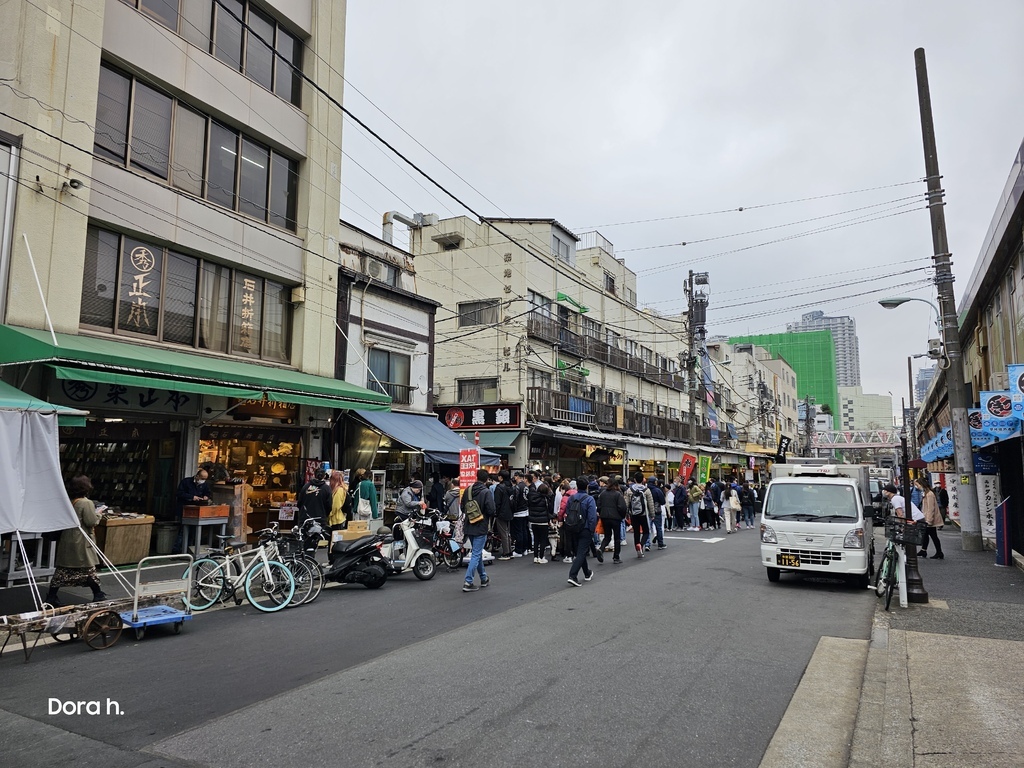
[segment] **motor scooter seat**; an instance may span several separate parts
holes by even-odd
[[[369,535],[353,540],[349,540],[339,541],[333,544],[331,550],[332,554],[342,554],[354,548],[362,546],[375,537],[374,535]]]

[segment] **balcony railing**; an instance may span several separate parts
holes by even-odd
[[[412,394],[416,387],[390,382],[378,382],[370,376],[366,386],[369,390],[389,395],[392,399],[392,405],[410,405],[412,402]]]

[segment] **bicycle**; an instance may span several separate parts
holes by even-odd
[[[309,518],[297,529],[299,533],[281,534],[278,530],[278,522],[272,522],[270,528],[260,531],[258,543],[264,548],[269,559],[283,563],[292,573],[295,580],[295,593],[288,606],[296,606],[310,603],[318,597],[324,586],[323,572],[320,565],[307,547],[307,541],[311,544],[313,553],[322,530],[318,518]]]
[[[295,579],[291,572],[284,564],[270,559],[265,548],[257,547],[250,554],[235,550],[241,543],[230,542],[231,536],[218,535],[222,548],[210,550],[209,556],[196,560],[185,572],[183,578],[189,579],[190,589],[185,601],[193,611],[205,610],[219,600],[232,598],[238,606],[243,600],[235,594],[241,586],[246,598],[253,607],[264,612],[275,612],[287,606],[295,593]]]
[[[885,535],[887,542],[882,558],[875,575],[875,592],[878,597],[884,597],[884,606],[886,611],[890,610],[891,599],[901,577],[900,557],[897,547],[907,545],[918,546],[923,542],[924,531],[919,525],[913,522],[908,523],[904,518],[889,515],[885,520]]]

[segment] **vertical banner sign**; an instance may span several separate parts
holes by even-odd
[[[1008,374],[1013,415],[1019,419],[1024,420],[1024,365],[1017,364],[1008,366]]]
[[[959,520],[959,500],[960,488],[957,475],[953,473],[944,473],[943,476],[945,487],[949,496],[949,506],[948,510],[950,519],[957,521]]]
[[[460,450],[460,467],[459,482],[460,494],[476,482],[477,472],[479,468],[479,454],[478,450],[474,448]]]
[[[698,457],[687,453],[684,453],[681,460],[679,474],[684,485],[688,483],[697,463]]]
[[[980,408],[967,408],[968,422],[972,447],[985,447],[997,442],[997,438],[983,429],[983,415]]]
[[[977,477],[977,488],[979,507],[981,514],[981,523],[982,533],[995,539],[996,531],[996,508],[999,504],[999,476],[985,475]]]
[[[711,455],[701,455],[699,458],[698,483],[702,485],[706,484],[709,480],[711,467]]]
[[[1002,566],[1013,566],[1012,547],[1009,526],[1009,519],[1008,498],[1001,502],[996,509],[995,520],[996,552],[996,564]]]

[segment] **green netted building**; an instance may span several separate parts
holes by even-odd
[[[774,356],[780,356],[794,369],[797,381],[797,395],[801,401],[809,396],[813,398],[819,411],[823,405],[828,405],[834,417],[837,430],[840,416],[835,346],[831,330],[805,332],[770,334],[730,337],[729,344],[752,344],[766,349]]]

